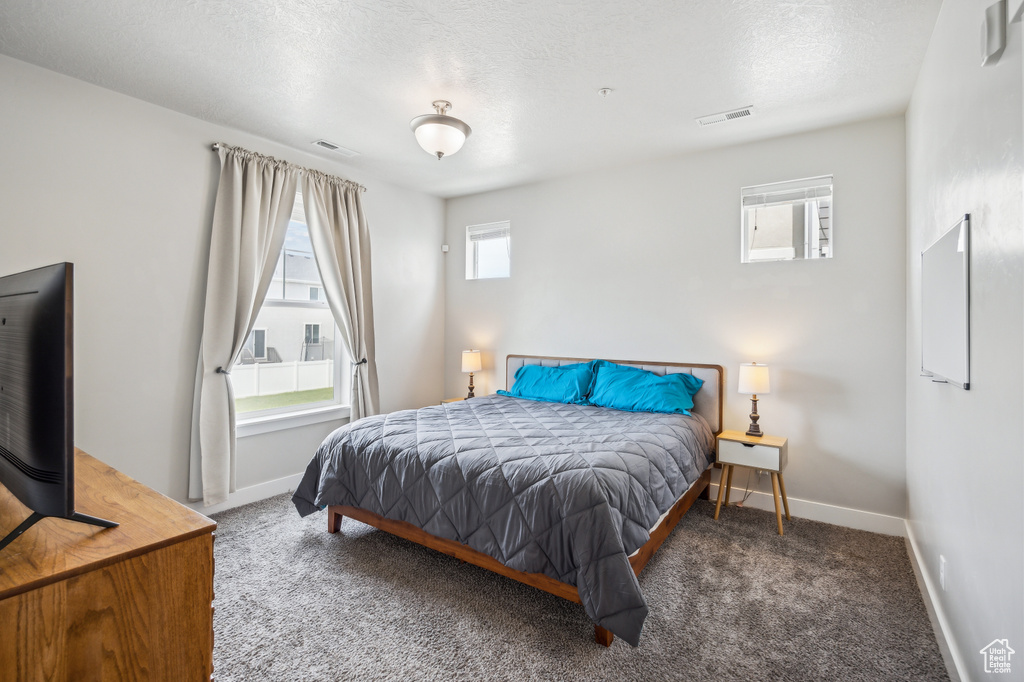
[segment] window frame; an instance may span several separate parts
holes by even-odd
[[[252,347],[252,352],[254,361],[265,360],[267,359],[266,328],[262,327],[254,327],[250,333],[253,342]],[[264,351],[262,355],[257,355],[256,351],[257,347],[257,343],[256,338],[257,332],[262,332],[263,336],[263,344]]]
[[[240,413],[236,416],[236,439],[250,436],[347,418],[352,414],[348,402],[350,392],[349,388],[351,360],[341,341],[340,329],[331,314],[334,329],[333,350],[333,397],[328,400]],[[330,310],[325,296],[317,300],[266,298],[263,303],[260,312],[266,307],[276,307],[294,309]],[[301,192],[297,192],[295,205],[290,222],[299,222],[308,227],[303,209]],[[282,286],[282,296],[287,285],[287,274],[285,271]],[[319,340],[323,340],[321,323],[308,323],[320,327]],[[264,348],[268,348],[265,327],[260,327],[264,332]],[[322,281],[320,285],[309,285],[323,293]]]
[[[507,279],[511,278],[511,227],[510,220],[503,220],[466,226],[466,280],[486,280]],[[480,277],[479,272],[479,245],[481,241],[504,240],[507,248],[508,274],[494,277]],[[497,235],[492,237],[482,236],[474,239],[474,235],[485,235],[489,233]]]
[[[321,344],[320,337],[320,323],[304,323],[303,337],[306,344]]]
[[[742,187],[740,191],[740,264],[803,260],[827,260],[833,258],[835,253],[834,232],[834,174]],[[804,214],[803,245],[793,244],[794,255],[797,251],[803,252],[800,257],[772,257],[750,258],[751,226],[749,216],[759,208],[775,206],[792,206],[802,205]],[[812,256],[812,249],[821,249],[821,204],[823,200],[828,202],[827,247],[827,255]],[[815,214],[812,204],[818,207],[819,213]],[[814,217],[818,217],[817,226],[814,225]]]

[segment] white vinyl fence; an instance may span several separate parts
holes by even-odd
[[[232,382],[236,399],[249,397],[318,389],[333,386],[333,360],[272,363],[261,363],[246,365],[235,365],[231,372]]]

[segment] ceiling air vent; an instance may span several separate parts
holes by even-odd
[[[714,114],[695,119],[701,127],[721,123],[740,118],[751,116],[753,113],[753,106],[745,107],[725,112]]]
[[[337,144],[321,139],[313,142],[313,145],[346,157],[353,157],[358,155],[360,153]]]

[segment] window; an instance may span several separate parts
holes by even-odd
[[[334,320],[323,293],[323,285],[313,254],[300,193],[287,230],[284,246],[276,267],[266,299],[257,317],[256,324],[232,370],[236,410],[242,420],[279,420],[281,416],[317,408],[339,407],[348,399],[348,360],[342,348]]]
[[[308,344],[312,343],[319,344],[320,342],[320,324],[305,324],[305,343]]]
[[[741,262],[831,258],[833,254],[833,223],[832,218],[833,180],[831,175],[807,179],[741,188],[742,232]]]
[[[254,328],[250,334],[243,348],[243,363],[246,359],[257,360],[266,360],[266,330],[262,329]]]
[[[467,226],[466,249],[466,279],[508,278],[510,274],[510,225],[509,221]]]

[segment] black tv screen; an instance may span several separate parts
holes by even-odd
[[[27,519],[0,541],[0,550],[41,518],[51,516],[108,526],[117,525],[74,512],[73,357],[73,264],[61,263],[0,278],[0,483],[33,512]]]
[[[32,510],[47,516],[67,516],[74,510],[73,487],[67,483],[73,480],[73,272],[72,264],[64,263],[0,278],[0,482]]]

